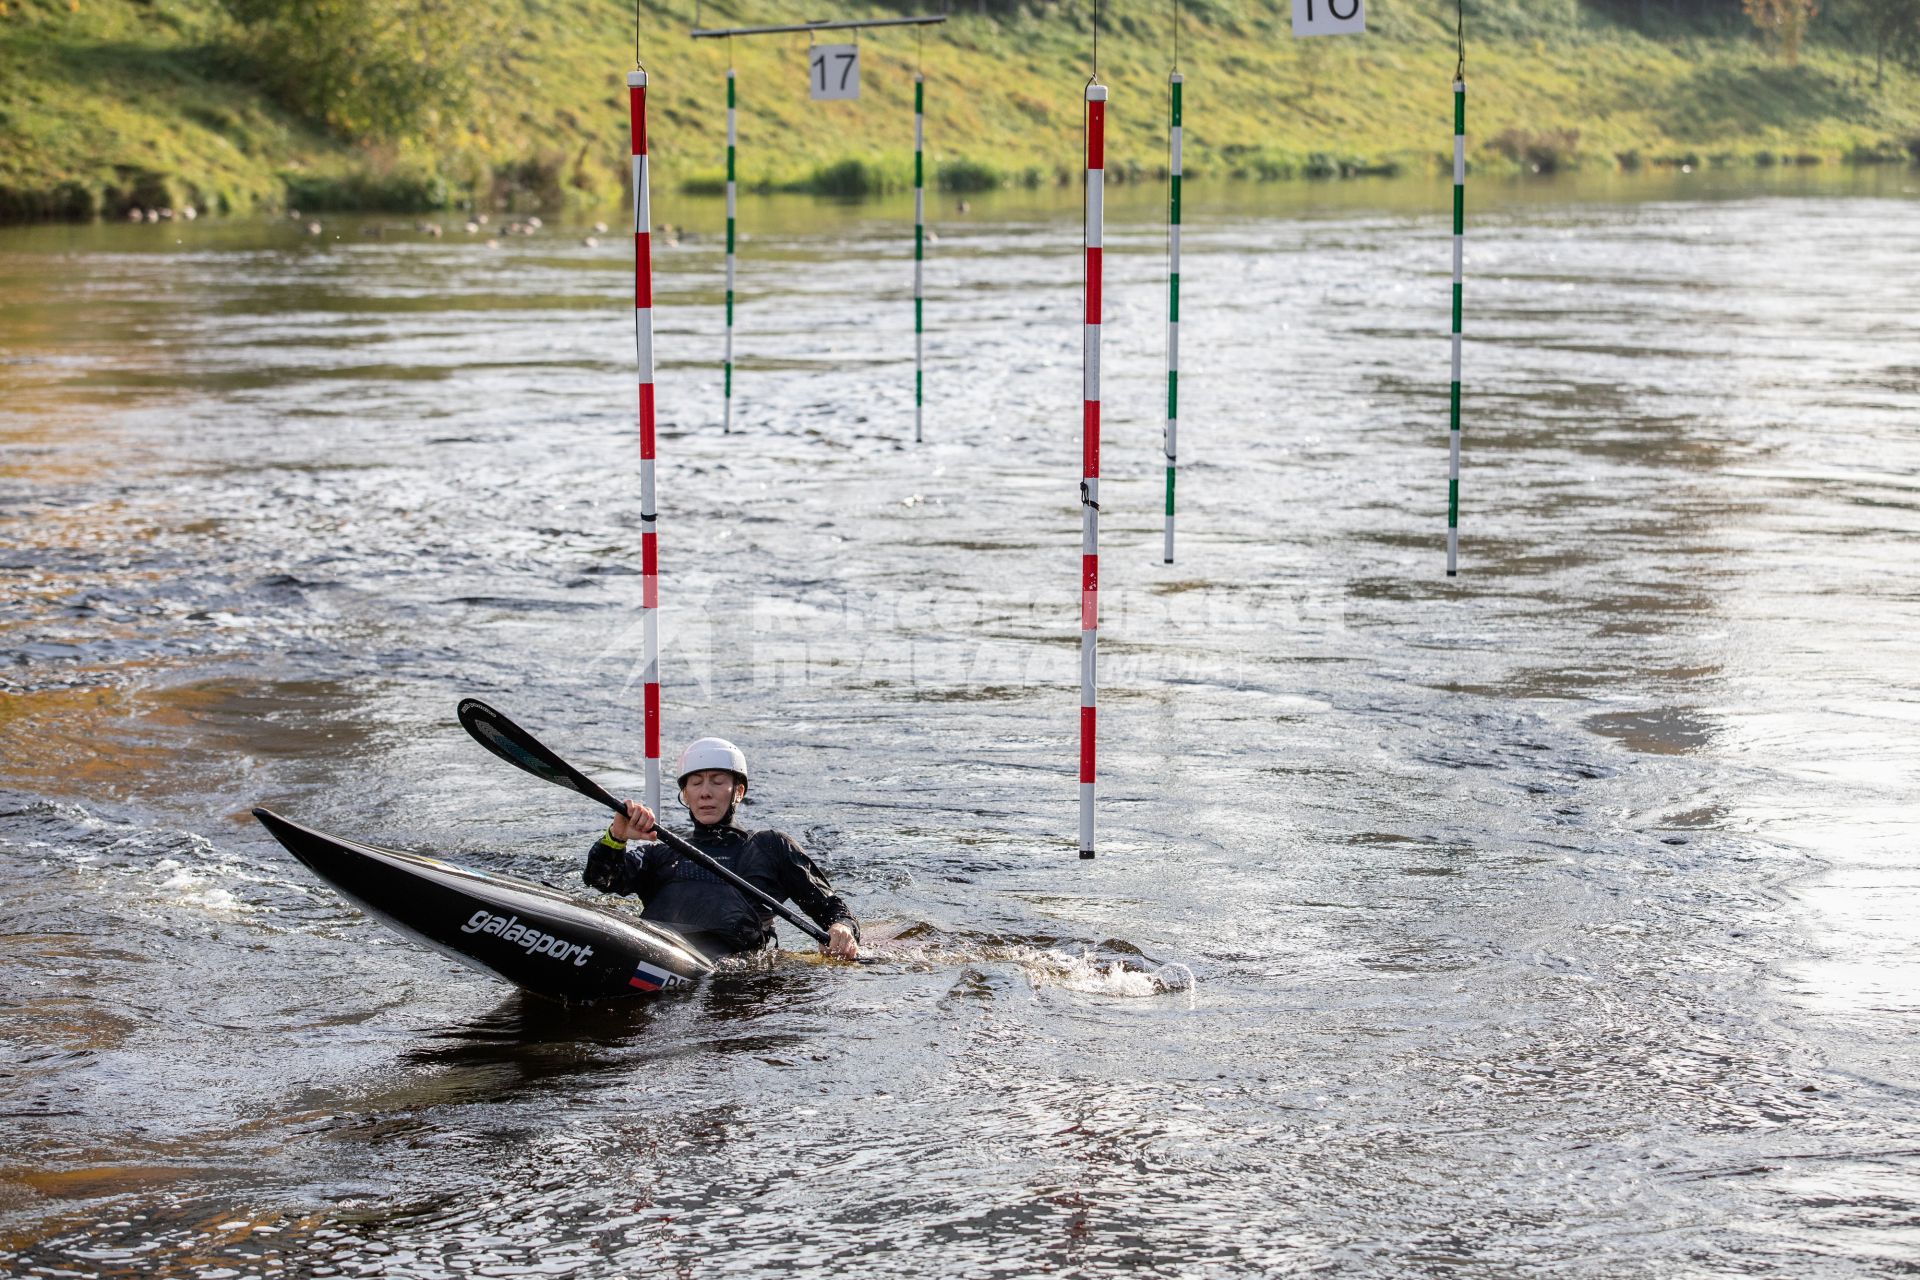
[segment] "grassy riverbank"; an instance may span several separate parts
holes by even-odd
[[[459,71],[468,89],[386,137],[347,138],[296,107],[216,0],[5,0],[0,5],[0,218],[122,216],[128,207],[432,209],[473,201],[485,206],[603,203],[616,197],[626,168],[621,75],[631,62],[632,11],[616,0],[508,0],[473,17],[484,25]],[[1920,77],[1891,63],[1877,87],[1869,55],[1820,30],[1797,67],[1777,63],[1745,28],[1665,22],[1645,31],[1569,0],[1480,0],[1468,8],[1471,155],[1481,168],[1903,161],[1920,156]],[[1187,171],[1197,178],[1285,179],[1438,168],[1451,147],[1452,6],[1433,0],[1376,0],[1367,37],[1294,41],[1282,8],[1249,0],[1191,0],[1182,7],[1181,68],[1186,76]],[[1087,6],[1046,6],[956,17],[925,35],[929,150],[934,171],[948,187],[1073,180],[1090,41]],[[810,103],[805,96],[804,36],[733,42],[740,91],[740,177],[752,187],[857,193],[898,188],[910,177],[913,31],[868,34],[862,102]],[[725,42],[687,40],[691,9],[643,8],[641,47],[653,77],[652,120],[656,181],[672,189],[709,189],[723,173]],[[1108,167],[1122,180],[1162,170],[1171,4],[1111,0],[1101,41],[1101,78],[1112,86]],[[703,8],[704,25],[790,20],[822,12],[785,0]],[[834,13],[881,16],[902,11],[855,0]]]

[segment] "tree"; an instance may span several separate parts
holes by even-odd
[[[1897,62],[1910,66],[1920,66],[1920,0],[1854,0],[1851,7],[1858,22],[1872,41],[1876,57],[1875,88],[1880,87],[1883,82],[1885,60],[1890,56]]]
[[[450,0],[224,0],[225,9],[242,25],[242,49],[274,95],[295,111],[347,139],[379,139],[403,136],[435,112],[458,113],[468,104],[467,65],[484,39],[488,18]]]
[[[1819,12],[1818,0],[1742,0],[1743,11],[1762,32],[1778,56],[1782,56],[1789,66],[1797,65],[1801,46],[1810,25]]]

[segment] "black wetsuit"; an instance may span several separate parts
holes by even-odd
[[[702,866],[662,844],[644,844],[621,848],[604,835],[590,850],[584,879],[588,885],[611,893],[640,896],[644,904],[642,918],[672,927],[711,959],[771,946],[775,938],[775,915]],[[844,922],[859,936],[858,921],[802,848],[783,832],[768,830],[750,833],[733,824],[730,818],[712,827],[695,822],[689,842],[778,902],[790,899],[823,928]]]

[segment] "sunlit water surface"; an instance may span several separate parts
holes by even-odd
[[[291,861],[244,814],[263,800],[312,825],[566,882],[600,817],[578,798],[505,771],[453,723],[458,696],[495,700],[614,787],[638,790],[639,537],[628,244],[571,226],[499,241],[337,218],[314,240],[290,222],[0,232],[0,782],[1,1272],[151,1276],[604,1274],[1594,1276],[1910,1274],[1920,1264],[1919,911],[1920,176],[1893,171],[1838,183],[1683,180],[1475,190],[1469,259],[1462,576],[1443,577],[1449,252],[1445,185],[1194,189],[1186,223],[1179,563],[1161,564],[1164,259],[1154,190],[1116,193],[1108,238],[1100,859],[1075,858],[1079,422],[1078,219],[1071,194],[934,208],[926,444],[914,447],[905,206],[745,205],[735,436],[720,435],[718,210],[661,200],[659,319],[665,737],[733,736],[755,763],[754,822],[792,830],[860,909],[883,962],[854,970],[789,956],[658,1006],[567,1012],[516,995],[370,924]]]

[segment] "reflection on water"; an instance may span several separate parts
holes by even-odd
[[[26,1275],[753,1274],[804,1265],[863,1274],[1890,1274],[1911,1267],[1916,1206],[1916,640],[1920,598],[1899,571],[1920,531],[1920,375],[1913,172],[1476,183],[1471,194],[1462,578],[1441,578],[1448,272],[1444,183],[1194,188],[1185,237],[1181,563],[1160,565],[1163,250],[1156,190],[1115,192],[1109,246],[1100,860],[1073,857],[1078,214],[1070,191],[937,204],[929,278],[929,444],[912,449],[908,206],[746,202],[735,438],[718,435],[719,241],[711,202],[663,202],[680,243],[659,245],[663,658],[669,747],[703,732],[742,739],[756,759],[751,819],[793,831],[862,911],[877,964],[828,965],[800,950],[659,1003],[567,1012],[506,991],[365,921],[257,833],[248,806],[494,870],[571,884],[594,806],[503,770],[452,723],[458,696],[496,700],[616,790],[638,790],[640,625],[626,248],[564,231],[501,243],[250,223],[9,229],[0,246],[0,1100],[0,1270]]]

